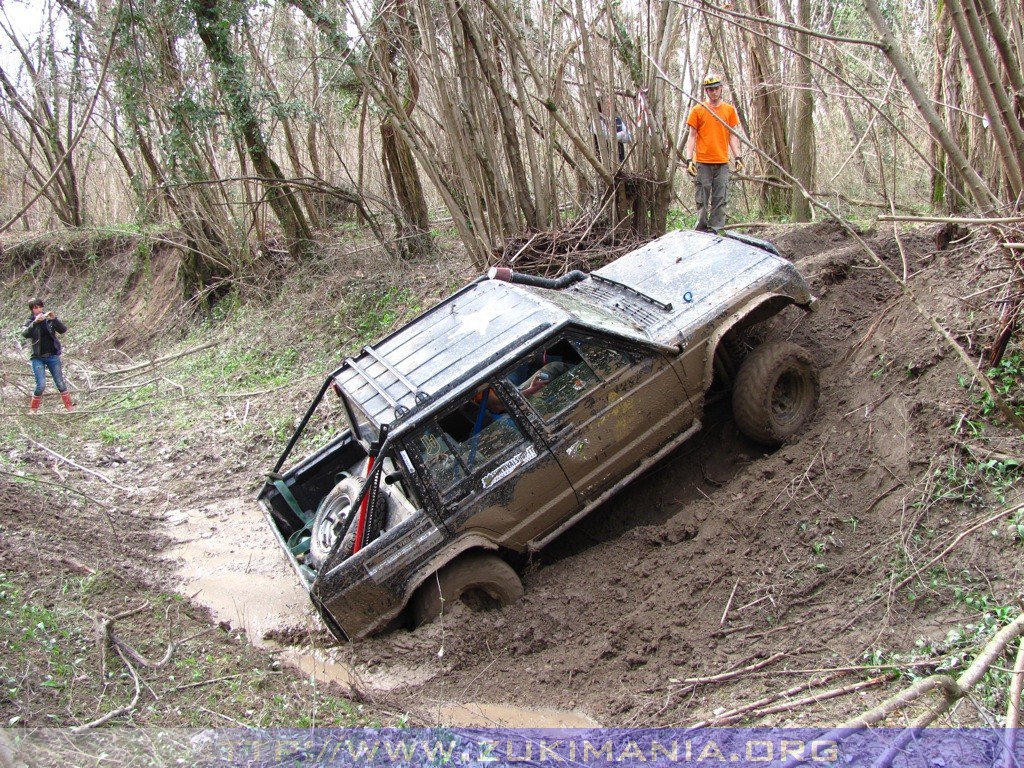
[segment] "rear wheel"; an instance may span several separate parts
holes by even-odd
[[[522,583],[514,569],[499,557],[490,553],[479,552],[464,555],[429,577],[416,593],[413,602],[413,618],[416,626],[430,622],[439,617],[449,605],[461,601],[475,611],[486,610],[502,607],[520,599],[524,593]]]
[[[732,400],[735,420],[741,432],[751,439],[770,446],[777,446],[800,431],[812,418],[817,406],[819,391],[819,379],[817,367],[810,355],[800,346],[787,342],[770,342],[762,345],[747,356],[737,374]]]

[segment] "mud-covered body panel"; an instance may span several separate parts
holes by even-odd
[[[349,420],[344,435],[265,485],[259,499],[284,549],[334,633],[355,639],[379,629],[399,615],[419,585],[439,567],[468,549],[491,548],[508,553],[534,550],[593,508],[696,430],[711,376],[712,348],[722,333],[760,305],[773,313],[790,303],[808,307],[813,298],[791,264],[764,249],[714,235],[676,231],[571,284],[557,288],[491,280],[478,280],[346,362],[329,376],[321,395],[334,389]],[[322,563],[311,562],[306,541],[332,485],[352,476],[363,479],[362,498],[341,514],[336,546]]]

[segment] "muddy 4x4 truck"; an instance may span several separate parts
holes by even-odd
[[[355,639],[403,623],[415,626],[431,620],[458,599],[475,608],[506,604],[522,596],[523,586],[512,564],[549,543],[697,432],[708,392],[731,392],[735,423],[746,436],[765,445],[778,445],[797,433],[814,414],[820,387],[812,356],[795,344],[769,341],[747,352],[748,329],[792,304],[809,311],[814,300],[804,279],[767,241],[676,230],[589,274],[578,271],[552,280],[495,269],[344,363],[327,378],[260,493],[259,500],[284,550],[330,630],[341,639]],[[334,409],[331,441],[282,474],[290,453],[318,408]]]

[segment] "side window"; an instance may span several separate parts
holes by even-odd
[[[543,420],[549,421],[557,414],[567,409],[594,389],[599,383],[630,363],[629,358],[621,352],[603,345],[592,339],[570,337],[561,340],[533,354],[531,358],[510,373],[507,378],[522,394]]]
[[[623,352],[590,339],[579,339],[573,343],[590,365],[604,379],[609,378],[622,369],[632,364],[630,358]]]
[[[485,387],[465,402],[462,406],[439,417],[435,422],[428,425],[412,438],[411,443],[420,454],[438,490],[446,494],[470,475],[477,472],[524,442],[525,438],[518,426],[507,413],[505,403],[495,390]]]
[[[450,437],[433,424],[426,427],[411,440],[412,444],[421,456],[435,487],[443,493],[458,484],[466,475],[465,468],[456,458],[457,452]]]

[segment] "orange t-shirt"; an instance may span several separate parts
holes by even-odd
[[[704,103],[699,104],[692,109],[687,121],[688,125],[697,131],[694,160],[700,163],[710,163],[714,164],[729,163],[729,144],[730,132],[726,126],[734,128],[738,125],[738,116],[734,107],[730,104],[722,102],[716,108]]]

